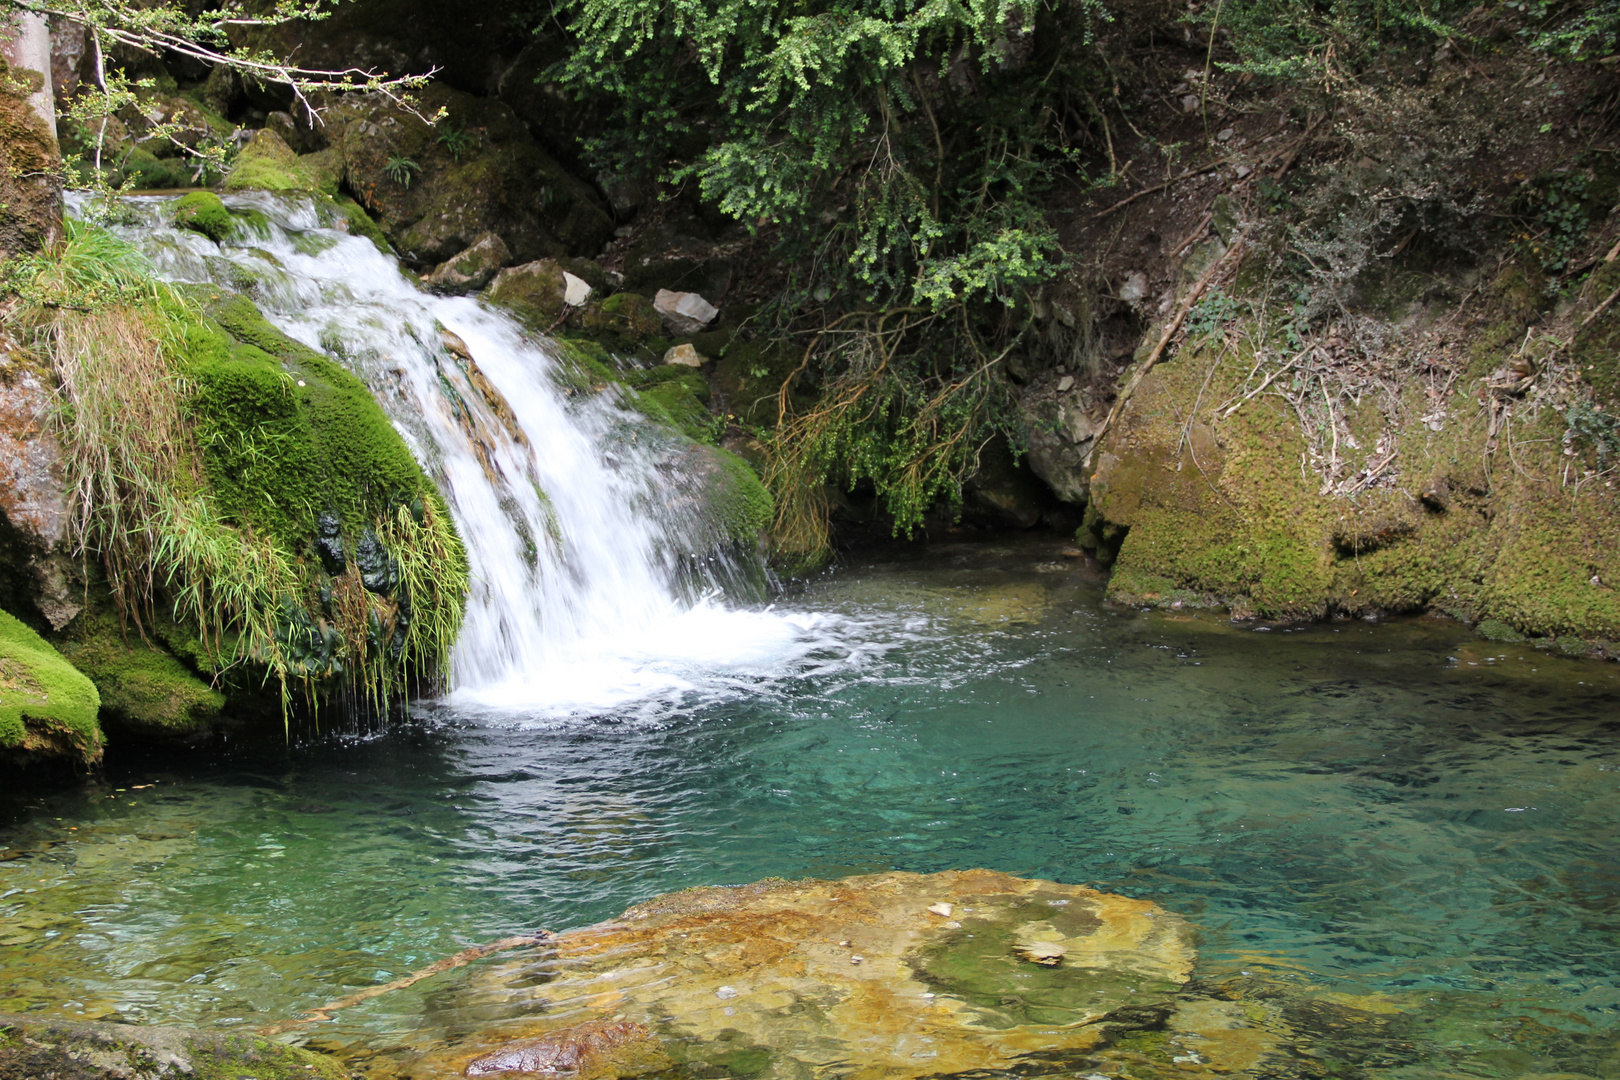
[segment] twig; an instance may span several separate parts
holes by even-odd
[[[1143,378],[1151,370],[1165,350],[1171,339],[1180,328],[1192,308],[1221,268],[1243,250],[1244,242],[1240,239],[1224,254],[1207,268],[1184,299],[1147,358],[1138,367],[1112,407],[1093,439],[1091,447],[1082,463],[1082,469],[1089,468],[1096,450]]]
[[[392,991],[405,988],[439,973],[461,967],[496,952],[542,943],[553,939],[555,935],[548,931],[541,930],[534,934],[509,937],[487,944],[470,947],[406,976],[383,985],[369,987],[306,1012],[300,1019],[283,1022],[261,1029],[263,1034],[272,1036],[307,1025],[332,1019],[330,1014]]]
[[[1583,320],[1577,332],[1584,331],[1620,296],[1620,287],[1618,287]]]
[[[1312,346],[1307,346],[1276,371],[1266,377],[1259,387],[1245,395],[1219,415],[1222,420],[1231,416],[1244,403],[1263,392],[1274,380],[1288,371],[1311,351]]]
[[[1179,242],[1170,251],[1168,257],[1173,259],[1179,256],[1182,251],[1198,239],[1208,227],[1213,219],[1213,209],[1205,214],[1195,227]]]

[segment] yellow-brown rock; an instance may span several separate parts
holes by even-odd
[[[717,1065],[769,1076],[811,1075],[839,1062],[839,1076],[896,1078],[1013,1067],[1034,1055],[1081,1054],[1105,1042],[1107,1025],[1095,1023],[1116,1010],[1166,1007],[1190,974],[1195,956],[1185,923],[1150,903],[1083,888],[977,870],[926,875],[889,873],[831,881],[768,881],[737,888],[703,888],[668,895],[629,909],[620,920],[565,933],[524,958],[492,969],[469,986],[459,1010],[494,1022],[476,1037],[421,1055],[398,1075],[421,1079],[459,1076],[548,1033],[592,1021],[629,1021],[652,1029],[676,1063]],[[1019,958],[1032,944],[1063,961],[1050,968]],[[951,904],[949,921],[929,909]]]

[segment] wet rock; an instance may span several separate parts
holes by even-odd
[[[704,329],[718,314],[718,309],[698,294],[659,289],[652,302],[667,328],[674,334],[695,334]]]
[[[354,559],[360,570],[362,585],[367,591],[384,596],[390,595],[398,585],[399,573],[398,563],[372,531],[367,529],[356,546]]]
[[[266,128],[260,130],[239,154],[223,185],[226,191],[260,190],[283,193],[336,193],[337,177],[331,171],[312,167],[316,163],[306,158],[300,158],[275,130]]]
[[[62,447],[49,427],[49,419],[57,403],[50,374],[33,357],[0,340],[0,593],[8,607],[31,615],[36,612],[54,630],[66,625],[84,606],[78,565],[68,533],[69,511]]]
[[[418,1080],[460,1072],[510,1047],[512,1037],[543,1038],[587,1020],[631,1021],[659,1035],[671,1056],[681,1061],[715,1061],[728,1047],[757,1047],[756,1074],[807,1075],[826,1060],[859,1062],[864,1074],[901,1078],[1008,1069],[1085,1054],[1107,1042],[1100,1022],[1123,1007],[1173,1009],[1176,988],[1185,982],[1195,959],[1186,925],[1149,902],[982,870],[925,875],[890,873],[832,881],[767,881],[737,888],[700,888],[663,896],[629,909],[619,920],[563,934],[533,954],[491,969],[468,986],[462,1007],[500,1022],[500,1032],[431,1051],[404,1066],[400,1075]],[[1018,941],[1064,949],[1062,964],[1052,968],[1020,961],[1011,951]],[[951,929],[927,906],[949,902],[961,925]]]
[[[573,1080],[617,1080],[671,1068],[674,1064],[651,1030],[642,1024],[628,1021],[588,1021],[538,1038],[518,1041],[468,1063],[463,1074],[472,1077],[514,1073],[569,1077]]]
[[[198,1080],[217,1077],[221,1080],[348,1080],[349,1072],[333,1058],[250,1034],[213,1034],[168,1027],[49,1020],[0,1014],[0,1080]]]
[[[545,258],[500,270],[483,296],[485,300],[510,311],[531,328],[544,332],[554,327],[567,311],[567,274],[554,259]]]
[[[314,545],[316,553],[326,571],[333,576],[341,575],[346,570],[347,564],[341,533],[341,522],[335,514],[329,512],[321,514],[317,520],[317,529]]]
[[[488,231],[480,236],[464,251],[440,264],[423,280],[429,290],[442,295],[459,295],[479,290],[490,284],[512,255],[500,235]]]

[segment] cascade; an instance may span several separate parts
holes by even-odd
[[[621,407],[613,393],[576,394],[559,384],[559,348],[474,298],[434,296],[422,290],[368,240],[328,227],[313,201],[251,193],[226,200],[234,208],[258,211],[256,233],[220,242],[169,225],[168,198],[131,198],[132,217],[116,230],[139,244],[164,279],[245,291],[282,332],[341,361],[366,383],[445,496],[467,549],[472,581],[464,629],[451,659],[450,696],[457,705],[552,717],[634,707],[655,709],[690,690],[738,687],[791,670],[832,646],[829,618],[729,604],[721,587],[750,576],[725,550],[702,504],[702,461],[690,445]]]

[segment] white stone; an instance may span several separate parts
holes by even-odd
[[[1129,303],[1134,303],[1143,299],[1148,294],[1148,279],[1144,272],[1139,271],[1129,274],[1120,287],[1119,294],[1120,299]]]
[[[676,333],[685,334],[696,333],[712,322],[719,310],[701,296],[695,293],[677,292],[660,289],[654,297],[654,306],[663,318],[667,327]]]
[[[691,344],[683,344],[672,347],[665,352],[662,363],[667,364],[676,364],[696,368],[701,366],[705,359]]]
[[[947,902],[941,902],[930,905],[927,909],[930,913],[948,918],[953,914],[954,908],[952,904]]]
[[[569,307],[580,307],[586,303],[592,292],[592,287],[582,279],[564,270],[563,274],[565,285],[564,301]]]
[[[715,990],[715,995],[722,1000],[733,998],[738,995],[738,991],[734,988],[728,985],[723,985]]]
[[[1058,392],[1067,392],[1072,389],[1075,383],[1073,376],[1065,375],[1059,381],[1057,388]]]

